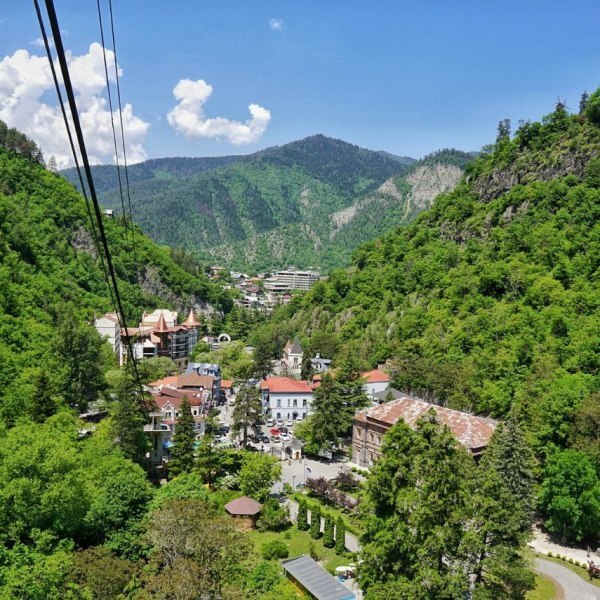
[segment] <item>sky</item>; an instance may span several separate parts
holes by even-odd
[[[355,0],[202,0],[113,0],[126,144],[129,162],[165,156],[205,156],[244,154],[320,133],[371,149],[417,158],[446,146],[475,151],[494,140],[499,119],[537,120],[551,111],[559,98],[576,111],[582,91],[594,91],[600,84],[600,1],[508,0],[499,1],[433,0],[360,2]],[[28,134],[63,167],[70,161],[64,130],[32,2],[8,0],[0,10],[0,119]],[[108,163],[115,159],[95,0],[54,0],[69,59],[89,152],[94,162]],[[114,58],[107,40],[109,71],[114,81]],[[100,0],[106,25],[108,0]]]

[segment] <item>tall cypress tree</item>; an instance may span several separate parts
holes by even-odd
[[[176,423],[176,427],[171,454],[172,456],[169,466],[169,470],[172,475],[177,475],[183,472],[191,472],[194,466],[195,461],[194,452],[195,446],[194,421],[189,402],[187,396],[184,396],[180,406],[180,413]]]
[[[323,536],[323,543],[324,547],[329,548],[333,548],[335,543],[334,536],[334,519],[330,514],[326,514],[325,516]]]
[[[319,505],[315,505],[311,510],[311,515],[310,534],[313,539],[317,539],[321,537],[321,510]]]
[[[262,420],[263,408],[259,390],[254,386],[243,385],[237,394],[235,405],[232,416],[232,429],[235,434],[242,432],[242,445],[246,447],[248,430],[251,427],[258,426]]]
[[[346,550],[345,537],[346,527],[345,529],[345,524],[341,516],[339,516],[336,523],[335,532],[335,550],[336,554],[340,555],[344,554]]]
[[[307,531],[309,528],[307,509],[307,503],[305,499],[300,499],[298,503],[298,507],[297,524],[298,529],[302,531]]]

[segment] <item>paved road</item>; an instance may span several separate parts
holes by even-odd
[[[555,555],[565,556],[581,562],[586,563],[591,559],[600,564],[600,554],[599,549],[591,548],[587,549],[561,545],[554,542],[537,526],[533,530],[533,538],[529,544],[535,551],[546,556],[550,551]]]
[[[560,584],[564,591],[564,596],[565,600],[600,600],[600,589],[592,585],[579,576],[563,566],[540,558],[536,558],[535,563],[536,572],[549,576]]]

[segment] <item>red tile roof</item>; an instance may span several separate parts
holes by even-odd
[[[258,514],[262,508],[261,504],[255,500],[246,496],[242,496],[226,504],[224,508],[230,515],[251,516]]]
[[[162,388],[160,392],[154,395],[154,399],[158,407],[162,410],[169,402],[175,409],[179,409],[184,396],[187,396],[190,406],[202,406],[202,400],[199,394],[195,394],[190,392],[183,392],[176,390],[172,390],[168,388]]]
[[[475,449],[487,446],[498,422],[492,419],[478,416],[439,406],[420,400],[408,397],[402,397],[356,413],[355,419],[362,422],[373,422],[390,426],[396,423],[399,419],[403,419],[409,426],[414,427],[418,419],[423,416],[430,409],[435,410],[439,422],[447,426],[459,442],[469,449]]]
[[[223,379],[221,381],[221,388],[224,389],[229,389],[233,387],[233,380],[229,380]]]
[[[306,382],[285,377],[270,377],[262,381],[261,386],[263,390],[267,390],[271,393],[312,393],[312,389],[310,384]]]
[[[362,374],[362,378],[366,380],[367,384],[368,383],[389,382],[391,380],[390,375],[381,371],[377,369],[372,370]]]
[[[202,387],[206,389],[212,390],[214,383],[214,377],[210,375],[200,375],[196,372],[192,372],[192,373],[180,375],[177,379],[177,388],[191,387],[195,388]]]
[[[183,324],[186,327],[196,327],[201,325],[199,321],[198,321],[194,312],[193,308],[191,308],[189,313],[186,319]]]
[[[155,381],[148,384],[150,387],[159,388],[159,389],[166,386],[177,386],[178,376],[168,376],[161,379]]]

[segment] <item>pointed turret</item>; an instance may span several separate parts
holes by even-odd
[[[161,314],[157,324],[155,328],[154,329],[154,333],[168,333],[170,330],[167,326],[166,322],[162,313]]]
[[[183,324],[186,328],[188,328],[199,327],[201,324],[197,319],[193,309],[192,307],[186,319]]]

